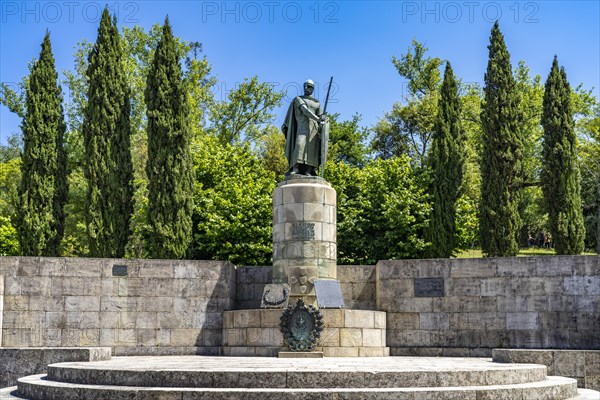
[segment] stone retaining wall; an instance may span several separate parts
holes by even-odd
[[[387,312],[387,343],[393,354],[433,355],[435,351],[455,355],[454,349],[467,355],[480,354],[486,350],[489,354],[493,348],[515,348],[600,349],[600,256],[555,256],[546,257],[380,261],[377,265],[376,309]],[[418,354],[421,348],[426,354]]]
[[[578,380],[578,387],[600,391],[600,351],[588,350],[531,350],[509,349],[493,349],[493,361],[497,362],[512,363],[518,363],[541,364],[547,366],[548,375],[562,376],[572,378]]]
[[[166,260],[141,260],[74,258],[2,257],[0,265],[0,275],[4,277],[4,303],[2,331],[2,347],[58,347],[103,346],[113,347],[114,355],[153,354],[219,354],[222,343],[222,313],[235,307],[235,267],[229,262]]]
[[[264,284],[271,281],[271,267],[236,267],[226,262],[163,260],[134,260],[18,257],[1,257],[0,263],[0,304],[2,323],[1,342],[4,347],[37,347],[112,346],[114,355],[160,354],[219,354],[223,343],[223,311],[259,308]],[[600,256],[557,256],[551,257],[381,261],[376,266],[338,266],[337,274],[342,287],[346,308],[387,312],[387,345],[393,355],[490,356],[492,348],[515,348],[600,349]]]
[[[64,362],[93,361],[107,360],[111,359],[111,347],[107,348],[0,348],[0,388],[10,387],[16,385],[18,378],[29,375],[46,373],[48,364]]]

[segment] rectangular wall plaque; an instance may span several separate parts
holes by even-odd
[[[340,284],[337,280],[317,279],[314,283],[318,307],[321,308],[344,308],[344,302]]]
[[[315,223],[303,222],[295,222],[292,226],[292,238],[302,240],[314,240],[315,236]]]
[[[414,278],[414,287],[415,297],[444,297],[444,278]]]
[[[112,270],[112,275],[115,276],[128,276],[128,266],[126,265],[120,265],[114,264]]]

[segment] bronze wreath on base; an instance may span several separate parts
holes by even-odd
[[[292,351],[308,351],[313,350],[316,346],[324,325],[322,321],[323,317],[318,308],[311,305],[307,306],[302,299],[299,299],[295,306],[289,305],[283,312],[280,323],[281,331],[285,340]]]

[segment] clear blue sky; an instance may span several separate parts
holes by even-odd
[[[279,89],[288,88],[288,99],[293,97],[305,79],[311,78],[318,84],[317,95],[324,100],[328,78],[333,74],[336,85],[328,111],[339,112],[345,120],[358,111],[363,117],[363,125],[371,126],[402,97],[403,83],[391,62],[391,57],[405,53],[413,38],[425,43],[430,55],[451,61],[455,72],[465,82],[482,83],[487,61],[489,33],[495,19],[499,19],[514,66],[523,59],[533,72],[546,78],[554,55],[558,55],[560,64],[565,67],[572,86],[582,83],[598,97],[600,84],[600,2],[594,1],[278,1],[113,1],[106,2],[80,1],[1,1],[0,5],[0,82],[17,83],[27,72],[27,63],[38,56],[45,30],[49,28],[60,77],[64,78],[62,71],[73,67],[73,48],[82,38],[95,42],[100,14],[105,4],[117,14],[119,26],[141,25],[147,29],[155,23],[162,23],[168,13],[176,35],[191,41],[199,41],[220,83],[216,95],[220,98],[246,77],[258,75],[261,80],[276,83]],[[0,143],[4,143],[9,134],[20,131],[19,120],[4,107],[0,107]],[[285,112],[286,104],[276,111],[279,126]]]

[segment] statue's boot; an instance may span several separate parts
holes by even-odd
[[[299,174],[298,164],[295,164],[293,167],[291,172],[289,173],[292,174]]]

